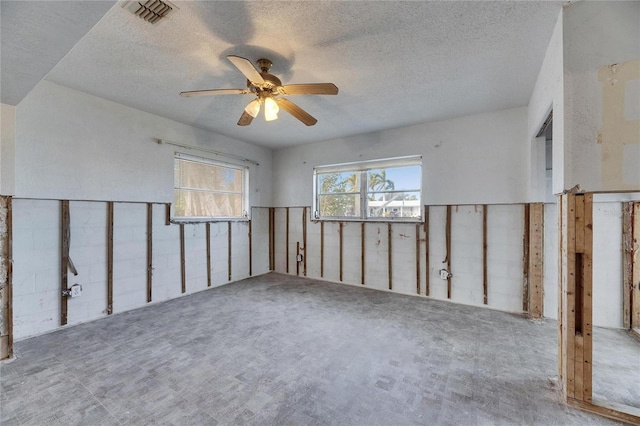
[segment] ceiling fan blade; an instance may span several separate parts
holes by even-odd
[[[248,59],[241,57],[233,55],[228,55],[227,57],[246,78],[253,83],[263,84],[265,82],[263,78],[259,72],[255,67]]]
[[[313,83],[311,84],[302,84],[284,85],[279,88],[279,93],[287,95],[338,95],[338,88],[334,84],[330,83]]]
[[[243,113],[237,123],[238,126],[246,126],[250,125],[253,119],[253,117],[245,111],[243,111]]]
[[[281,107],[306,125],[311,126],[316,124],[317,120],[297,105],[287,99],[283,98],[275,98],[275,100],[278,104]]]
[[[203,90],[189,91],[181,92],[180,96],[186,97],[203,96],[219,95],[236,94],[247,94],[252,93],[245,89],[212,89],[210,90]]]

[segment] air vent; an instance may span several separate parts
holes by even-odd
[[[173,10],[178,8],[167,0],[143,0],[139,1],[128,1],[122,6],[144,20],[153,24],[159,21],[168,15]]]

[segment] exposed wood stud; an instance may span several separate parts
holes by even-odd
[[[153,270],[153,246],[152,248],[153,240],[153,203],[147,203],[147,302],[152,302],[152,286],[153,278],[152,280]]]
[[[585,194],[584,199],[584,237],[583,278],[582,282],[583,286],[582,315],[582,330],[584,338],[583,355],[583,374],[584,400],[588,402],[592,402],[592,349],[593,337],[592,333],[593,299],[593,194]]]
[[[343,282],[343,232],[344,224],[343,222],[339,222],[339,280]]]
[[[166,203],[165,206],[165,225],[168,226],[171,224],[171,205],[170,203]]]
[[[211,268],[211,242],[210,223],[206,223],[206,240],[207,274],[207,287],[211,287],[212,283]]]
[[[415,261],[416,269],[416,292],[419,296],[421,293],[421,288],[420,265],[420,261],[421,257],[420,252],[420,228],[421,228],[420,224],[416,224],[415,228],[416,236],[415,234],[416,248],[416,263]]]
[[[425,247],[425,296],[430,296],[430,272],[429,249],[429,206],[424,206],[425,211],[424,216]]]
[[[6,252],[8,260],[6,267],[7,267],[7,279],[5,287],[6,291],[5,295],[7,299],[6,303],[7,335],[7,356],[12,359],[13,355],[13,274],[13,251],[12,247],[13,241],[12,214],[12,202],[13,200],[11,196],[7,197],[7,214],[6,218],[7,236],[7,248]]]
[[[485,203],[483,206],[482,213],[483,220],[482,224],[483,246],[483,282],[484,304],[487,305],[488,303],[488,277],[487,246],[487,221],[488,207]]]
[[[389,290],[392,290],[393,286],[393,282],[392,261],[393,258],[392,253],[392,227],[391,223],[387,223],[388,231],[388,286]]]
[[[303,274],[306,278],[307,274],[307,207],[303,207],[302,225],[303,233],[302,251],[303,257]]]
[[[529,316],[533,318],[542,318],[543,314],[544,270],[544,203],[533,203],[530,206],[529,220],[530,224],[529,241],[530,239],[529,258],[529,298],[528,302]]]
[[[523,304],[522,306],[523,312],[529,312],[529,245],[530,233],[529,235],[530,221],[530,207],[528,203],[523,206],[524,210],[523,219],[523,258],[522,262],[523,266]]]
[[[633,288],[633,275],[634,253],[633,233],[634,227],[634,209],[633,202],[626,202],[622,204],[623,212],[623,298],[623,326],[626,330],[631,328],[631,304]]]
[[[228,281],[232,281],[232,222],[230,221],[229,220],[227,229],[228,239]]]
[[[565,227],[566,219],[564,212],[565,196],[561,195],[557,197],[558,225],[558,263],[557,267],[558,271],[558,276],[557,280],[558,284],[558,307],[557,314],[558,320],[557,324],[558,330],[558,365],[559,379],[560,383],[564,383],[565,369],[564,361],[565,357],[564,338],[564,309],[566,304],[564,298],[565,295],[564,290],[565,281],[564,280],[564,271],[563,267],[565,260],[562,255],[564,246],[564,238],[563,231]]]
[[[61,246],[60,283],[61,287],[60,291],[61,309],[61,325],[66,325],[68,320],[68,297],[62,293],[67,290],[68,286],[69,253],[70,247],[70,225],[69,200],[61,200]]]
[[[296,242],[296,276],[299,276],[300,274],[300,263],[298,260],[298,255],[300,252],[300,241]]]
[[[632,241],[633,245],[633,260],[632,279],[631,308],[631,327],[635,330],[640,329],[640,202],[635,202],[633,209],[633,237]]]
[[[285,238],[286,244],[285,256],[286,258],[286,273],[289,273],[289,216],[289,207],[285,207],[286,215],[286,227],[285,225],[286,231],[285,229],[286,235],[286,240]]]
[[[446,259],[445,259],[447,271],[450,273],[447,279],[447,298],[451,299],[452,290],[451,275],[452,275],[451,268],[451,223],[452,219],[451,214],[452,212],[451,205],[447,205],[446,208],[445,238],[446,240]]]
[[[270,271],[275,271],[275,208],[269,208],[269,267]]]
[[[324,277],[324,223],[322,220],[320,223],[320,277]]]
[[[114,221],[114,202],[107,202],[107,307],[106,311],[109,316],[113,313],[113,265]]]
[[[186,293],[186,272],[185,249],[185,226],[182,222],[179,226],[180,232],[180,245],[181,267],[181,289],[182,293]]]
[[[248,222],[248,248],[249,272],[249,276],[252,276],[252,226],[252,222],[250,219]]]
[[[365,222],[362,222],[361,225],[361,284],[365,286],[365,237],[366,233],[365,226]]]

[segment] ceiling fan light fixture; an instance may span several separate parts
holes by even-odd
[[[260,103],[259,99],[255,99],[252,101],[246,106],[245,111],[249,115],[254,118],[259,114],[261,102]]]
[[[279,108],[277,104],[272,97],[267,97],[264,102],[265,104],[265,120],[268,121],[272,121],[277,119],[278,117],[277,115],[279,111]]]

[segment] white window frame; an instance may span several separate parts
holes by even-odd
[[[424,210],[422,206],[423,193],[422,188],[422,155],[399,157],[375,160],[319,166],[314,168],[313,183],[313,205],[314,219],[322,221],[360,221],[383,222],[423,222]],[[404,166],[420,166],[420,187],[415,189],[379,191],[373,193],[399,193],[419,191],[420,195],[420,217],[369,217],[369,209],[367,173],[371,170],[385,168],[395,168]],[[324,194],[319,193],[319,180],[321,175],[331,173],[342,173],[347,172],[360,173],[359,180],[360,189],[358,193],[355,192],[347,194],[359,194],[360,200],[360,216],[320,216],[320,196]],[[333,193],[339,195],[339,193]]]
[[[245,165],[195,156],[178,152],[175,151],[173,165],[174,165],[173,176],[174,183],[173,188],[175,200],[175,191],[179,189],[189,189],[176,186],[175,161],[180,160],[189,161],[202,164],[226,168],[234,170],[238,170],[242,172],[243,182],[241,194],[242,198],[242,216],[177,216],[175,213],[175,207],[172,202],[172,220],[176,222],[195,222],[240,221],[245,221],[250,220],[249,193],[249,167]],[[219,193],[228,193],[228,191],[204,190],[204,192]]]

